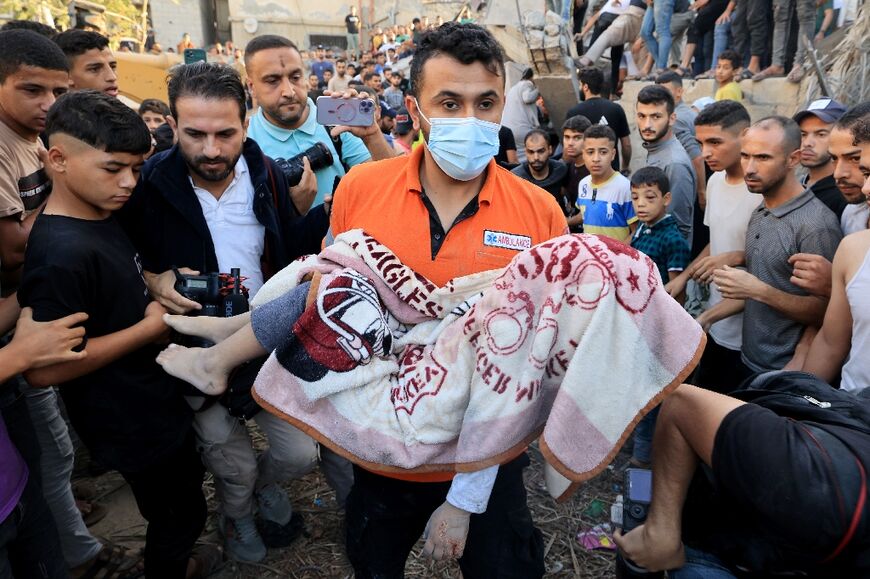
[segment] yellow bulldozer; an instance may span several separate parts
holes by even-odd
[[[121,95],[137,105],[146,99],[153,98],[168,102],[167,85],[166,79],[169,68],[182,62],[182,58],[178,54],[166,53],[157,55],[118,51],[114,54],[117,59],[117,67],[118,83]]]

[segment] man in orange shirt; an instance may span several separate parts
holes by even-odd
[[[410,72],[413,90],[404,100],[416,130],[422,130],[426,142],[409,155],[357,166],[342,181],[335,195],[331,218],[331,234],[361,228],[388,247],[404,263],[439,286],[456,277],[504,266],[520,251],[567,232],[567,223],[555,200],[543,190],[498,167],[493,158],[498,151],[498,132],[505,99],[504,53],[490,33],[476,25],[448,23],[422,36]],[[473,473],[385,474],[354,467],[355,482],[347,502],[347,552],[358,578],[402,578],[407,557],[423,530],[427,538],[424,553],[436,559],[458,558],[464,577],[515,577],[528,579],[544,575],[542,534],[534,528],[527,505],[522,470],[530,461],[525,453],[505,464]]]

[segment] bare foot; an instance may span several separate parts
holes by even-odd
[[[652,572],[680,568],[685,564],[685,553],[678,528],[676,533],[668,532],[660,532],[646,523],[624,535],[617,529],[614,534],[614,540],[626,557],[638,565]]]
[[[213,362],[212,349],[192,348],[171,344],[159,354],[156,360],[164,369],[167,373],[189,383],[207,395],[217,396],[223,393],[227,387],[229,372]]]
[[[164,314],[164,322],[179,333],[204,338],[215,343],[219,343],[237,331],[245,322],[239,319],[241,316],[226,318],[206,316],[192,316]]]

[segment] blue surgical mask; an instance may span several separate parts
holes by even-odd
[[[500,125],[473,117],[447,118],[436,118],[428,119],[422,112],[417,102],[417,108],[420,115],[431,127],[427,144],[429,150],[438,166],[449,176],[460,181],[469,181],[479,176],[499,150],[499,133]]]

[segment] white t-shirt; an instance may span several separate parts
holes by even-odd
[[[608,0],[606,4],[601,11],[603,13],[611,13],[615,14],[620,15],[626,12],[630,4],[630,0]]]
[[[265,245],[265,228],[257,219],[253,211],[254,189],[244,157],[240,157],[234,171],[235,175],[231,183],[218,200],[209,192],[194,185],[193,189],[199,201],[212,238],[220,272],[229,273],[232,268],[240,268],[241,275],[247,278],[243,285],[249,289],[249,299],[253,298],[264,283],[261,267],[261,259]]]
[[[708,181],[706,189],[706,208],[703,222],[710,228],[710,255],[713,256],[732,251],[745,250],[747,228],[753,210],[757,208],[764,198],[759,194],[750,193],[742,179],[739,184],[731,184],[726,181],[724,170],[713,174]],[[742,345],[742,323],[743,317],[741,313],[722,320],[711,326],[710,333],[717,344],[738,352]],[[711,308],[723,299],[714,284],[710,284],[710,297],[708,303]]]
[[[868,227],[868,220],[870,220],[870,206],[863,202],[858,204],[850,204],[845,207],[840,219],[842,232],[844,236],[860,231],[865,231]]]

